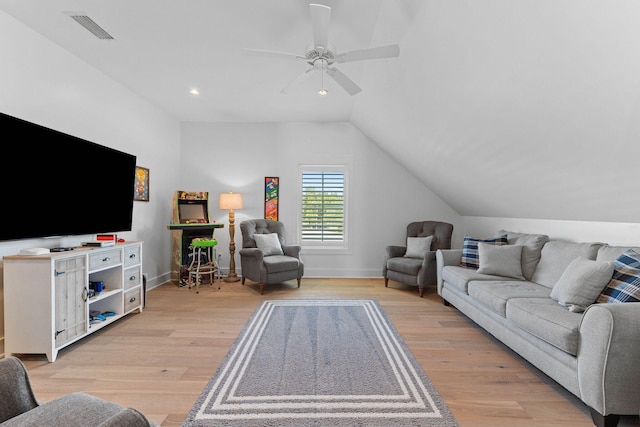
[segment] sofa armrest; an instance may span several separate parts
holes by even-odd
[[[440,249],[436,251],[437,292],[440,296],[443,283],[442,274],[442,269],[446,266],[450,265],[459,266],[461,262],[462,256],[462,249],[447,249],[445,250]]]
[[[587,308],[583,316],[580,327],[580,338],[578,352],[578,377],[581,399],[589,406],[603,415],[618,414],[636,414],[640,405],[640,394],[637,389],[640,382],[640,371],[637,367],[640,348],[640,302],[594,304]]]

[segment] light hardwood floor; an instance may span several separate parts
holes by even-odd
[[[255,284],[216,282],[214,286],[203,285],[197,295],[194,289],[180,288],[172,283],[167,283],[148,292],[145,311],[128,316],[61,351],[55,363],[49,363],[43,355],[18,355],[26,364],[37,398],[46,401],[73,391],[83,391],[126,406],[135,407],[161,426],[180,426],[189,411],[255,309],[264,299],[297,298],[369,298],[378,300],[462,427],[528,426],[593,426],[587,408],[576,398],[463,316],[453,307],[445,307],[433,288],[426,290],[424,298],[419,298],[416,289],[391,282],[388,289],[384,287],[383,279],[323,279],[303,278],[301,288],[296,288],[295,281],[281,285],[267,286],[264,295],[260,295]],[[639,426],[638,417],[624,417],[619,426]]]

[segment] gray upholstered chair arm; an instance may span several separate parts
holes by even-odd
[[[21,414],[6,421],[1,426],[8,427],[42,426],[53,427],[86,426],[101,426],[103,422],[110,422],[104,426],[115,427],[147,427],[156,425],[149,421],[137,411],[130,411],[116,404],[82,392],[73,392],[44,403],[37,407]]]
[[[640,352],[640,302],[628,302],[617,304],[592,304],[584,313],[580,327],[580,338],[578,352],[578,378],[581,399],[588,405],[603,415],[636,413],[640,405],[640,394],[637,389],[640,382],[640,371],[638,367],[638,356]]]
[[[443,283],[442,274],[442,270],[445,266],[452,265],[456,266],[460,265],[462,257],[462,249],[452,249],[444,250],[440,249],[436,251],[436,263],[437,285],[437,291],[440,296]]]
[[[294,257],[300,259],[301,246],[297,245],[282,245],[283,253],[288,256]]]
[[[387,259],[390,258],[397,257],[401,257],[405,255],[407,248],[406,246],[391,245],[386,247],[386,251]]]
[[[0,360],[0,423],[37,407],[39,404],[32,390],[26,369],[22,361],[14,356],[10,356]]]
[[[98,425],[98,427],[158,427],[155,423],[150,422],[142,413],[133,408],[125,408]]]
[[[243,256],[255,258],[255,262],[260,262],[260,264],[263,260],[264,254],[261,249],[255,248],[244,248],[239,251],[239,255]]]

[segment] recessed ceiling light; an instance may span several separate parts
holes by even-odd
[[[193,95],[199,95],[199,91],[195,88],[191,88],[193,89],[190,89],[189,93]]]

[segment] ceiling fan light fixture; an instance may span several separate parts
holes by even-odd
[[[325,89],[324,84],[324,72],[325,74],[324,67],[321,71],[321,89],[318,90],[318,94],[321,96],[324,96],[328,94],[328,90]],[[324,65],[325,62],[326,61],[322,61]]]

